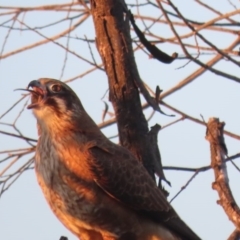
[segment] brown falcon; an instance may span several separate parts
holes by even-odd
[[[60,221],[81,240],[173,240],[177,239],[188,240],[199,240],[200,238],[182,221],[163,195],[145,169],[127,149],[113,143],[101,133],[98,127],[85,111],[78,97],[70,87],[58,80],[43,78],[29,82],[28,90],[31,94],[31,104],[27,107],[33,110],[40,130],[40,134],[36,150],[35,167],[37,178],[45,197],[51,208]]]

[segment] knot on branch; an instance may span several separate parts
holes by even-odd
[[[219,119],[217,118],[210,118],[207,124],[206,138],[210,143],[215,150],[219,149],[221,154],[225,154],[223,155],[227,156],[228,152],[224,139],[223,135],[225,123],[223,122],[219,122]]]

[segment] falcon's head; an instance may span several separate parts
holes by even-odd
[[[47,78],[43,78],[31,81],[28,86],[27,91],[31,92],[31,104],[26,108],[33,109],[33,112],[39,122],[43,121],[47,123],[60,120],[62,121],[67,120],[72,120],[80,116],[82,111],[83,111],[83,107],[79,99],[73,90],[67,85],[61,81]]]

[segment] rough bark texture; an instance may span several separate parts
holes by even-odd
[[[92,0],[91,2],[92,14],[95,26],[97,46],[105,67],[109,83],[110,96],[109,96],[114,108],[118,125],[119,136],[121,145],[127,147],[144,165],[150,174],[154,179],[154,170],[152,150],[148,140],[148,125],[142,111],[138,88],[136,84],[140,79],[134,58],[131,42],[129,21],[128,17],[125,13],[127,9],[123,0]]]
[[[230,188],[229,183],[225,159],[227,155],[227,149],[224,140],[223,134],[224,122],[219,122],[219,118],[210,118],[207,124],[207,128],[206,139],[210,142],[211,160],[211,165],[214,171],[215,181],[212,185],[213,189],[215,189],[218,193],[220,199],[216,202],[221,205],[229,218],[233,223],[238,231],[240,228],[240,210],[238,206],[235,201]]]

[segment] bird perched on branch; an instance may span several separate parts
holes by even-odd
[[[70,87],[58,80],[44,78],[29,82],[28,90],[31,94],[31,103],[27,108],[33,110],[40,130],[40,134],[37,146],[35,160],[35,169],[38,181],[46,199],[52,210],[61,222],[81,240],[173,240],[177,239],[188,240],[196,240],[200,239],[179,217],[167,201],[163,193],[157,187],[141,163],[126,149],[113,143],[101,133],[98,127],[85,111],[78,97]]]

